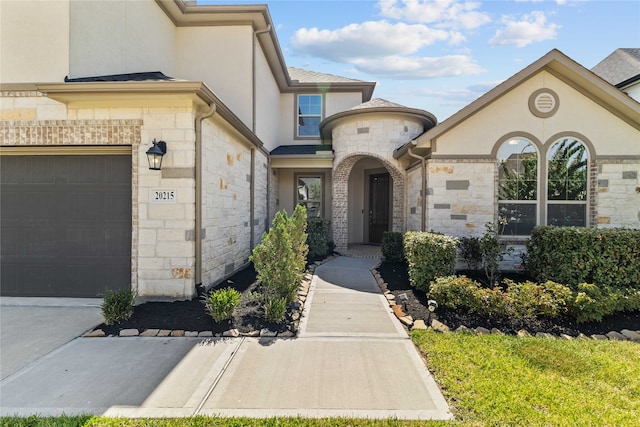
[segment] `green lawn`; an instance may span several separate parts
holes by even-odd
[[[638,426],[640,418],[640,344],[629,342],[527,338],[493,335],[479,336],[468,334],[443,334],[431,331],[417,331],[412,333],[413,340],[426,356],[427,364],[444,393],[456,417],[454,422],[429,422],[388,420],[318,419],[282,418],[261,420],[255,419],[192,418],[186,419],[109,419],[100,417],[20,418],[6,418],[1,420],[2,426],[108,426],[119,427],[142,426],[173,427],[196,426],[338,426],[482,426],[486,425],[569,426]]]

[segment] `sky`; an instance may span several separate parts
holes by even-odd
[[[555,48],[585,67],[590,69],[618,48],[640,47],[640,0],[512,0],[508,1],[416,0],[333,0],[209,1],[198,0],[198,4],[267,4],[287,65],[377,83],[373,97],[428,111],[434,114],[440,122]]]

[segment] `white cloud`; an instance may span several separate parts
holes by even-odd
[[[545,14],[539,11],[535,11],[525,15],[520,20],[516,20],[512,17],[506,16],[502,18],[503,25],[505,24],[503,28],[498,30],[494,36],[489,40],[489,44],[493,46],[499,46],[514,45],[520,48],[532,43],[556,38],[558,28],[561,28],[556,24],[547,22]]]
[[[363,72],[378,76],[399,79],[426,79],[439,77],[478,74],[486,71],[473,61],[469,56],[461,55],[452,55],[441,57],[413,57],[391,56],[367,59],[356,59],[351,62],[357,69]]]
[[[424,47],[439,41],[453,40],[457,42],[458,38],[443,30],[432,29],[423,25],[410,25],[402,23],[391,24],[385,21],[370,21],[359,24],[352,24],[336,30],[320,30],[316,28],[307,29],[303,28],[296,31],[291,41],[291,45],[294,51],[299,54],[315,56],[338,62],[350,62],[354,58],[369,58],[393,55],[411,54]]]
[[[437,27],[442,28],[451,28],[469,30],[474,29],[491,21],[491,19],[488,14],[478,11],[480,4],[479,2],[462,2],[458,0],[440,0],[436,1],[424,0],[380,0],[378,3],[382,16],[394,19],[427,24],[433,24]]]

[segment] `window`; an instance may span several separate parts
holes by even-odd
[[[547,162],[547,224],[561,226],[587,226],[587,206],[588,158],[586,146],[578,140],[571,138],[563,138],[555,143],[549,151]]]
[[[298,95],[297,102],[297,137],[314,137],[316,138],[320,136],[319,125],[322,119],[322,95]]]
[[[312,176],[307,176],[299,175],[297,178],[297,203],[306,207],[308,218],[317,217],[322,217],[322,205],[323,183],[323,177],[318,175]]]
[[[502,232],[503,235],[529,235],[537,223],[538,199],[538,154],[534,144],[523,138],[513,138],[504,143],[498,152],[499,169],[498,182],[498,201],[499,217],[507,222]]]

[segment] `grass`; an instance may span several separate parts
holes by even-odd
[[[93,416],[5,418],[0,421],[1,426],[22,427],[76,426],[89,427],[130,427],[271,426],[351,427],[362,426],[483,426],[487,425],[566,426],[586,425],[609,426],[636,426],[640,417],[640,344],[629,342],[527,338],[495,335],[443,334],[432,331],[414,331],[411,338],[425,355],[428,367],[440,386],[456,417],[454,422],[434,422],[393,420],[276,418],[264,419],[199,417],[182,419],[112,419]]]

